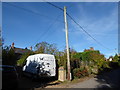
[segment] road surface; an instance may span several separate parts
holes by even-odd
[[[31,80],[30,78],[22,77],[20,78],[19,85],[19,89],[23,88],[30,89],[38,90],[42,88],[115,88],[120,87],[120,68],[115,70],[114,70],[110,72],[105,73],[94,77],[87,77],[84,79],[83,80],[81,79],[76,82],[72,83],[74,82],[62,83],[57,82],[51,83],[52,82],[55,80],[49,79],[39,79],[36,81]]]
[[[120,88],[120,68],[118,69],[117,69],[113,71],[105,73],[101,75],[95,76],[97,77],[88,78],[85,80],[81,82],[73,83],[68,83],[59,85],[49,86],[45,87],[48,88]]]

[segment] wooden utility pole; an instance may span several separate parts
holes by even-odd
[[[65,25],[66,37],[66,43],[67,55],[67,67],[68,71],[67,78],[69,80],[71,80],[71,74],[70,63],[69,50],[68,35],[68,26],[66,14],[66,7],[64,5],[64,19]]]

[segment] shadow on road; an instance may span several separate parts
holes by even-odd
[[[55,82],[57,83],[49,83],[55,81],[56,81],[56,79],[51,77],[52,78],[42,78],[34,79],[34,80],[28,77],[21,77],[19,81],[18,87],[19,85],[18,89],[22,90],[20,89],[34,90],[38,88],[41,89],[45,87],[50,85],[51,86],[52,85],[56,85],[61,83]]]
[[[49,78],[51,77],[45,78],[41,78],[33,79],[29,77],[24,76],[23,77],[22,72],[20,67],[17,67],[17,70],[19,74],[19,79],[18,86],[18,90],[23,90],[21,89],[30,90],[34,90],[41,89],[47,86],[51,85],[55,85],[60,84],[58,82],[54,83],[49,83],[57,80],[57,78],[53,77]]]
[[[98,85],[97,88],[120,88],[120,68],[113,70],[109,72],[102,73],[101,75],[96,76],[97,80],[97,82],[98,82],[102,85]]]

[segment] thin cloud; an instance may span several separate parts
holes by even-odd
[[[83,19],[78,21],[81,26],[88,32],[96,37],[101,37],[102,34],[102,36],[105,35],[105,37],[107,33],[109,37],[110,34],[108,34],[112,31],[114,31],[114,33],[117,33],[118,27],[117,14],[118,16],[117,12],[116,8],[114,9],[110,12],[112,13],[107,16],[99,18],[96,20],[95,21],[94,17],[88,17],[88,15],[86,15],[87,18],[82,17],[84,18]],[[81,33],[81,34],[84,34],[82,33],[81,32],[79,27],[73,22],[71,22],[71,25],[76,29],[74,30],[78,31],[76,34],[76,32],[73,34],[77,35]],[[85,14],[83,15],[85,16]],[[84,11],[83,12],[84,14]]]
[[[78,16],[75,17],[72,15],[75,20],[90,34],[101,43],[105,46],[109,48],[112,48],[117,47],[118,29],[118,12],[117,7],[115,7],[111,9],[108,10],[110,10],[109,13],[103,12],[103,15],[101,16],[97,16],[97,17],[90,15],[89,14],[87,11],[85,11],[84,7],[80,6],[81,7],[78,7],[80,11],[80,12],[75,14]],[[69,26],[71,26],[72,32],[70,32],[71,36],[71,38],[75,40],[74,38],[76,38],[77,42],[77,43],[73,41],[73,44],[71,40],[71,43],[73,46],[73,47],[78,49],[79,51],[83,49],[81,48],[86,48],[87,46],[87,48],[91,46],[95,47],[99,47],[99,45],[95,43],[95,41],[87,35],[72,21],[71,21]],[[113,51],[109,51],[105,53],[106,57],[110,57],[108,56],[113,55],[116,53]],[[104,2],[102,5],[99,5],[99,7],[102,6],[105,6]],[[101,46],[99,50],[103,51],[103,49]],[[113,44],[114,41],[114,45],[112,46],[108,44]],[[98,15],[98,13],[95,14]]]

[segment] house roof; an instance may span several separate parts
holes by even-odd
[[[16,53],[23,54],[29,52],[31,51],[29,49],[25,49],[19,48],[14,47],[15,54]]]
[[[24,48],[26,49],[20,48],[15,47],[14,41],[11,46],[11,47],[15,52],[17,54],[22,54],[32,51],[32,47],[31,45],[30,49]]]

